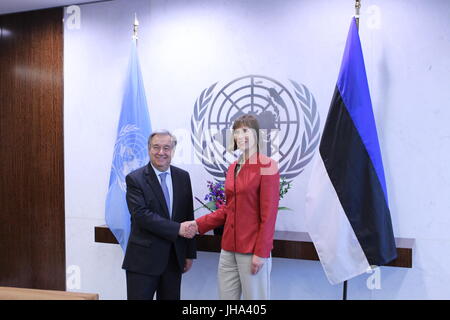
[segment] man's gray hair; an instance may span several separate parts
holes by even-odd
[[[171,138],[172,143],[172,147],[175,147],[177,143],[177,140],[175,136],[169,131],[165,129],[157,129],[159,130],[154,130],[149,137],[148,142],[148,146],[150,146],[152,138],[157,135],[169,135]]]

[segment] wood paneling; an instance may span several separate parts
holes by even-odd
[[[0,40],[0,250],[0,285],[45,289],[65,290],[65,225],[64,202],[63,129],[63,37],[62,8],[0,16],[1,35]]]
[[[311,260],[319,260],[317,253],[308,233],[302,232],[276,231],[274,237],[274,241],[272,253],[273,257],[294,259]],[[412,268],[413,249],[415,245],[415,240],[407,238],[396,238],[397,253],[399,257],[386,266]],[[197,251],[216,252],[221,252],[221,236],[208,233],[206,235],[196,235]],[[106,225],[95,226],[95,242],[118,244],[118,243],[111,231]]]

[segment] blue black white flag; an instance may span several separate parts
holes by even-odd
[[[126,189],[125,178],[127,174],[134,170],[147,164],[149,160],[147,142],[147,140],[151,132],[151,127],[143,82],[137,53],[136,40],[133,40],[126,81],[121,111],[113,157],[108,191],[105,209],[105,217],[106,223],[125,252],[130,232],[130,214],[126,202]]]
[[[307,228],[328,279],[334,285],[366,272],[372,266],[385,265],[397,257],[389,207],[383,166],[366,74],[360,40],[355,19],[352,19],[339,75],[322,136],[307,193],[306,208],[306,220]]]

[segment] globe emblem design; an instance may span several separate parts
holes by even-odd
[[[237,154],[230,154],[227,150],[231,137],[231,129],[235,120],[243,114],[250,114],[256,117],[260,126],[261,151],[275,160],[279,162],[280,171],[286,178],[291,179],[302,172],[304,167],[311,159],[319,140],[318,130],[320,121],[314,98],[306,86],[291,81],[293,89],[289,89],[277,80],[261,75],[248,75],[236,79],[226,84],[213,96],[213,90],[216,84],[204,90],[194,106],[194,112],[191,123],[192,137],[195,152],[208,172],[219,179],[223,179],[228,165],[237,159]]]
[[[113,170],[116,174],[117,182],[125,193],[126,189],[125,178],[127,174],[143,166],[148,163],[147,141],[145,137],[140,133],[140,129],[135,125],[126,125],[121,129],[114,149],[113,162]]]
[[[275,157],[279,161],[283,161],[292,149],[299,132],[300,126],[300,118],[296,103],[290,92],[279,82],[270,78],[261,76],[246,76],[235,80],[229,83],[220,90],[214,99],[210,108],[208,121],[210,129],[215,129],[219,132],[215,136],[216,141],[221,138],[223,140],[218,143],[213,144],[217,151],[218,146],[226,147],[227,141],[230,137],[229,132],[235,120],[242,115],[247,114],[255,116],[259,123],[263,138],[266,145],[264,152],[269,156]],[[269,142],[273,142],[279,133],[283,133],[279,145]],[[293,115],[289,114],[288,109],[295,111]],[[293,134],[289,134],[291,130]]]

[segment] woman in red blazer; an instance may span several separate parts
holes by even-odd
[[[243,155],[228,168],[225,185],[226,204],[216,211],[196,219],[198,231],[201,235],[210,230],[224,225],[224,230],[222,238],[222,249],[220,257],[218,272],[219,284],[219,294],[221,299],[240,299],[242,294],[243,299],[270,299],[271,250],[273,246],[273,239],[279,200],[279,175],[277,162],[259,152],[259,126],[256,118],[251,115],[244,115],[237,119],[233,126],[233,150],[239,148]]]

